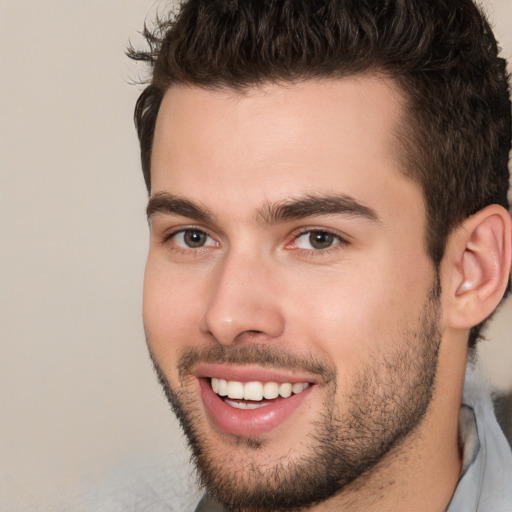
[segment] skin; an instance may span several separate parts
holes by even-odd
[[[410,358],[409,343],[422,343],[415,335],[436,275],[425,248],[425,211],[420,187],[400,172],[393,136],[402,116],[403,98],[391,81],[368,76],[327,81],[308,81],[291,85],[270,84],[241,93],[229,90],[212,91],[194,87],[174,86],[166,93],[157,120],[152,159],[152,198],[172,195],[201,206],[209,217],[154,209],[150,214],[151,238],[144,287],[144,319],[149,350],[170,387],[183,394],[212,461],[229,478],[243,478],[249,465],[259,469],[251,478],[280,463],[286,465],[311,452],[311,438],[329,400],[340,418],[349,414],[349,397],[358,395],[362,375],[373,372],[387,390],[392,384],[398,396],[410,393],[411,380],[386,375],[378,359],[403,354]],[[435,389],[425,416],[410,435],[405,437],[366,474],[310,510],[442,511],[446,508],[460,473],[457,426],[466,356],[467,329],[448,326],[444,293],[438,305],[439,351]],[[194,374],[179,375],[178,366],[185,351],[223,346],[227,350],[260,345],[279,352],[319,360],[335,370],[335,384],[318,382],[291,417],[248,443],[218,429],[207,415]],[[263,212],[294,197],[348,196],[373,214],[319,213],[302,218],[268,219]],[[312,230],[334,233],[333,244],[324,250],[312,247],[307,233]],[[189,248],[179,233],[192,227],[207,234],[203,247]],[[451,290],[455,272],[445,266],[441,272],[441,285]],[[305,375],[299,369],[279,368],[286,375]],[[379,388],[371,390],[379,404]],[[257,361],[249,366],[258,371]]]

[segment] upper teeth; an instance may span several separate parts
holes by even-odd
[[[265,399],[273,399],[279,397],[288,398],[293,393],[297,394],[301,392],[309,386],[309,383],[304,382],[291,384],[292,383],[260,382],[256,381],[243,383],[236,381],[227,381],[223,379],[211,378],[211,385],[214,392],[221,396],[226,396],[232,399],[240,399],[258,401]]]

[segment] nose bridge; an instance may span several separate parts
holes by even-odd
[[[235,343],[245,333],[256,333],[261,337],[273,338],[279,336],[284,328],[284,319],[275,292],[271,268],[268,260],[262,255],[250,254],[246,251],[238,251],[232,250],[222,261],[218,262],[210,287],[210,292],[203,320],[203,330],[209,333],[219,342],[225,345]]]

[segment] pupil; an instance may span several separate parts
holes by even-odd
[[[315,231],[310,234],[310,242],[313,247],[317,249],[324,249],[329,247],[332,245],[334,236],[330,233]]]
[[[204,233],[200,231],[187,231],[184,236],[185,241],[188,246],[193,248],[197,247],[201,247],[205,242],[205,237],[206,237],[205,233]]]

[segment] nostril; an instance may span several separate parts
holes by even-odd
[[[240,332],[236,335],[236,338],[247,336],[258,336],[266,333],[263,332],[265,331],[249,329],[248,330],[244,330]],[[209,331],[211,332],[209,333],[213,335],[213,332]]]

